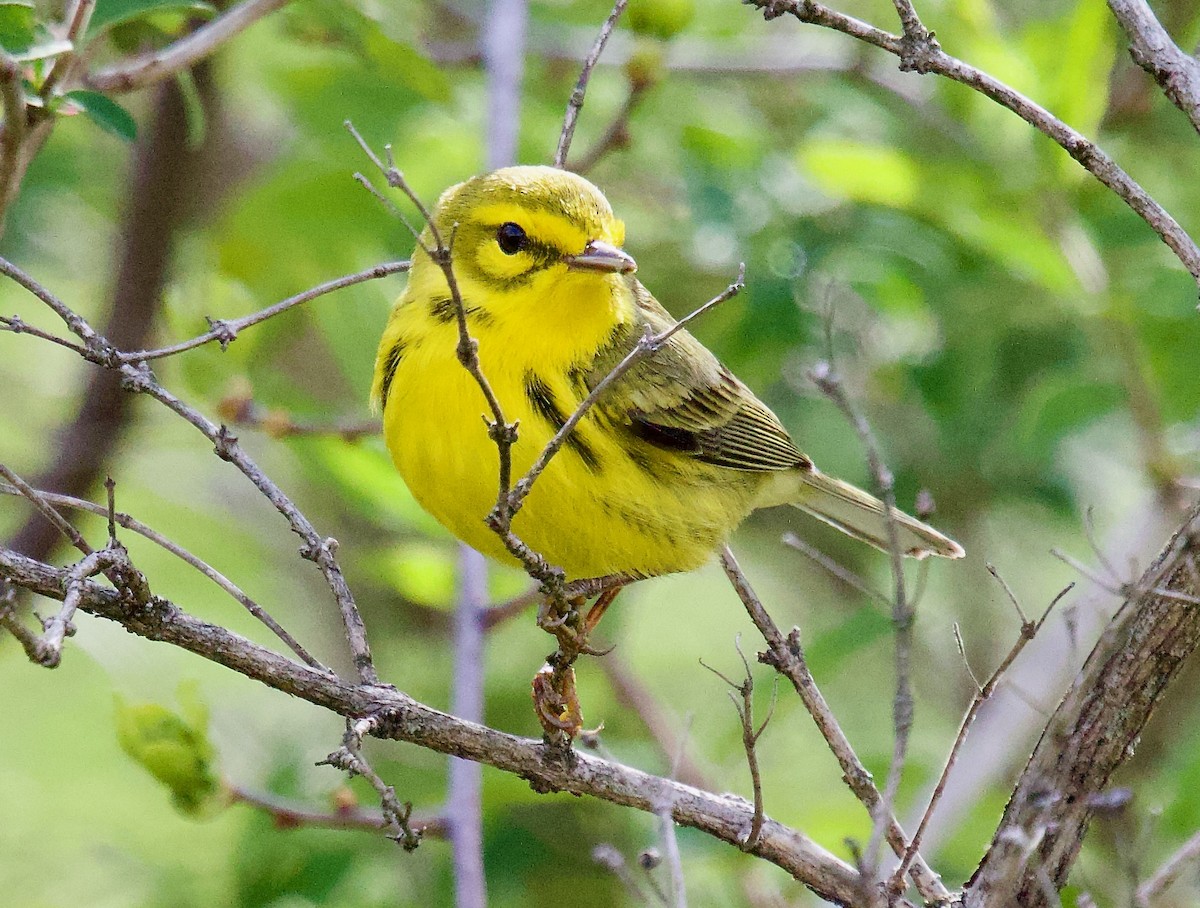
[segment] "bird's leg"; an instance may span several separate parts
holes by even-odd
[[[573,665],[580,655],[602,655],[607,652],[594,650],[588,643],[589,636],[621,589],[617,587],[603,591],[584,616],[583,609],[586,599],[581,596],[566,600],[568,609],[564,614],[562,608],[547,597],[539,611],[538,625],[556,637],[558,647],[535,677],[532,684],[532,695],[539,722],[550,739],[573,739],[583,729],[582,710],[577,695]]]

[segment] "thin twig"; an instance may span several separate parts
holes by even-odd
[[[629,124],[633,113],[640,104],[652,83],[640,80],[631,82],[628,93],[622,105],[600,138],[577,160],[572,163],[572,171],[581,174],[586,174],[604,157],[611,151],[629,145]]]
[[[794,687],[842,769],[845,781],[874,818],[878,813],[882,798],[869,773],[862,764],[816,684],[807,666],[799,636],[799,629],[795,629],[785,638],[754,591],[729,547],[725,545],[720,554],[721,564],[734,589],[768,646],[768,651],[759,655],[759,660],[787,677]],[[918,854],[913,860],[909,872],[918,890],[925,899],[932,901],[948,899],[950,892]],[[888,816],[885,832],[887,840],[896,855],[900,857],[907,851],[908,841],[895,816]]]
[[[389,836],[407,851],[414,851],[421,842],[421,831],[412,822],[412,802],[400,803],[394,788],[383,781],[362,754],[362,745],[365,738],[376,730],[377,724],[373,719],[360,719],[356,721],[348,720],[342,748],[332,753],[317,765],[332,765],[352,775],[359,775],[368,781],[380,796],[385,827],[393,831]]]
[[[27,323],[18,316],[0,316],[0,329],[16,334],[25,334],[45,340],[70,350],[86,358],[87,350],[81,346],[51,333],[47,332]]]
[[[682,864],[671,806],[669,802],[658,813],[661,840],[671,883],[671,905],[675,908],[687,908],[686,884]]]
[[[898,894],[903,891],[905,875],[920,846],[922,839],[939,801],[970,729],[984,703],[988,700],[1011,665],[1044,625],[1052,609],[1073,589],[1074,584],[1069,585],[1056,595],[1039,619],[1035,623],[1026,618],[1010,588],[992,566],[987,568],[1010,596],[1021,620],[1018,638],[987,681],[980,687],[968,663],[967,668],[976,686],[976,691],[965,714],[940,775],[908,847],[888,883],[889,891]],[[963,651],[961,637],[956,623],[955,633],[961,652]]]
[[[223,350],[236,338],[241,330],[258,324],[297,306],[334,291],[366,281],[408,271],[412,264],[407,261],[386,263],[326,282],[252,314],[233,320],[210,320],[211,330],[187,341],[156,349],[121,353],[118,358],[123,363],[145,362],[178,354],[214,342],[219,342]]]
[[[645,894],[638,885],[634,876],[629,870],[625,857],[614,845],[603,843],[594,847],[591,855],[592,861],[610,872],[619,879],[626,889],[629,895],[639,904],[645,904],[646,899]]]
[[[307,827],[373,831],[387,828],[388,824],[381,810],[366,809],[355,803],[343,805],[339,804],[331,811],[321,811],[302,803],[279,797],[271,793],[255,791],[227,783],[225,789],[230,804],[242,804],[269,814],[278,828],[289,829]],[[433,835],[430,829],[442,824],[441,818],[433,818],[423,826],[421,821],[413,820],[414,829],[421,828],[423,837]]]
[[[304,662],[317,670],[331,671],[317,660],[263,608],[220,572],[181,546],[125,513],[113,511],[111,515],[114,523],[140,535],[184,561],[211,580],[238,602],[252,615],[267,627]],[[86,511],[99,516],[108,516],[109,509],[89,501],[69,496],[37,490],[38,497],[54,506]],[[23,494],[17,487],[0,482],[0,494]]]
[[[802,22],[838,31],[891,53],[916,72],[938,74],[976,90],[1017,115],[1061,146],[1067,153],[1134,210],[1171,249],[1195,280],[1200,284],[1200,248],[1172,216],[1097,145],[1028,98],[986,73],[942,51],[934,42],[922,52],[914,54],[912,45],[903,38],[836,11],[815,0],[746,0],[770,19],[789,14]]]
[[[80,605],[84,580],[115,566],[122,554],[115,548],[105,548],[91,553],[69,569],[61,607],[55,615],[45,622],[43,635],[40,640],[38,661],[43,667],[56,668],[61,662],[63,645],[66,637],[74,633],[73,618]]]
[[[49,502],[48,497],[33,488],[4,464],[0,462],[0,477],[7,481],[16,492],[23,496],[79,550],[85,556],[91,555],[94,550],[73,525],[59,514]]]
[[[602,26],[597,38],[585,60],[576,85],[570,96],[553,162],[555,167],[565,168],[578,117],[585,99],[587,86],[594,68],[617,22],[628,3],[628,0],[616,0],[612,10]]]
[[[3,594],[0,598],[0,626],[9,632],[19,643],[30,661],[36,663],[40,661],[40,638],[15,615],[16,587],[6,578],[4,582],[4,589]]]
[[[912,626],[914,615],[906,594],[903,560],[904,552],[899,539],[893,475],[883,461],[879,445],[867,420],[847,394],[832,364],[832,313],[827,318],[827,337],[830,359],[817,364],[809,373],[816,385],[842,412],[854,428],[864,450],[877,492],[884,505],[884,518],[893,583],[892,618],[895,631],[894,653],[895,687],[893,702],[893,752],[879,810],[875,813],[873,830],[865,854],[866,867],[874,873],[878,865],[879,851],[894,804],[906,760],[914,710],[911,679]]]
[[[100,337],[83,318],[76,313],[39,283],[21,269],[6,259],[0,256],[0,273],[10,278],[40,300],[59,316],[71,331],[84,342],[86,353],[85,357],[94,362],[101,362],[100,357],[103,353]]]
[[[749,663],[741,649],[740,640],[735,640],[735,647],[743,663],[746,678],[739,684],[722,673],[701,661],[702,665],[720,678],[741,696],[741,703],[729,692],[730,698],[741,722],[743,744],[752,781],[754,812],[749,830],[742,846],[743,850],[751,852],[757,847],[765,817],[761,778],[756,747],[758,741],[773,716],[778,694],[778,677],[775,678],[770,705],[766,716],[756,730],[753,719],[753,702],[754,682]]]
[[[216,18],[164,48],[148,52],[128,60],[122,61],[85,77],[86,84],[94,90],[109,93],[128,92],[155,83],[184,70],[206,57],[232,38],[262,18],[287,4],[290,0],[249,0],[228,9]]]

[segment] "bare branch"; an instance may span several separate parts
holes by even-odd
[[[248,0],[229,9],[213,20],[164,48],[148,52],[86,76],[84,82],[96,91],[117,93],[135,90],[162,80],[188,68],[215,51],[222,45],[260,19],[287,4],[290,0]]]
[[[319,566],[339,607],[357,672],[364,683],[373,684],[378,682],[361,616],[335,556],[336,539],[322,537],[304,514],[240,447],[235,436],[224,426],[213,423],[194,408],[177,398],[158,383],[148,366],[143,362],[133,365],[122,362],[120,353],[103,337],[97,334],[85,320],[64,303],[14,265],[0,258],[0,273],[8,275],[52,308],[84,342],[88,360],[120,373],[124,390],[144,394],[157,400],[192,425],[212,442],[218,457],[235,465],[287,520],[291,529],[305,541],[300,554]]]
[[[1069,585],[1053,599],[1037,623],[1027,620],[1010,588],[989,564],[988,569],[1009,594],[1021,617],[1021,625],[1017,639],[985,684],[980,687],[968,663],[968,669],[977,689],[966,712],[941,773],[911,841],[889,882],[889,889],[895,893],[902,892],[907,868],[917,853],[930,820],[945,789],[947,781],[978,712],[993,693],[1009,667],[1038,632],[1057,603],[1073,588],[1074,584]],[[955,635],[962,653],[962,643],[956,623]]]
[[[739,684],[734,683],[731,679],[712,667],[702,664],[721,679],[741,696],[741,704],[730,691],[729,695],[742,726],[742,737],[752,784],[754,811],[750,828],[742,845],[743,850],[750,851],[757,845],[765,816],[761,778],[756,747],[758,741],[773,716],[778,690],[778,678],[775,679],[771,702],[767,715],[756,730],[753,718],[753,700],[754,682],[749,663],[741,649],[739,641],[735,641],[735,646],[742,660],[746,678]]]
[[[602,26],[594,44],[584,62],[578,81],[569,99],[563,124],[554,158],[554,167],[565,168],[568,154],[575,130],[577,120],[585,99],[587,86],[594,68],[617,22],[628,3],[628,0],[616,0],[612,11]]]
[[[82,346],[28,324],[18,316],[0,316],[0,329],[15,334],[26,334],[59,345],[80,355],[86,357],[88,352]]]
[[[44,494],[33,488],[4,464],[0,462],[0,477],[4,478],[17,493],[23,496],[77,549],[86,556],[93,554],[93,549],[74,526],[57,512]]]
[[[130,609],[117,591],[91,581],[84,581],[80,605],[87,612],[117,622],[135,634],[176,645],[286,693],[351,718],[378,717],[371,734],[482,762],[529,780],[537,791],[563,791],[590,796],[655,814],[661,803],[670,803],[673,820],[735,845],[744,835],[754,813],[751,805],[739,797],[712,794],[576,751],[567,761],[547,759],[555,750],[538,741],[521,738],[462,721],[424,705],[395,689],[376,685],[360,685],[313,670],[267,650],[223,629],[186,614],[167,601],[156,598],[148,607]],[[853,868],[796,831],[768,818],[754,854],[779,866],[827,900],[852,905],[859,891],[859,876]],[[65,572],[0,547],[0,576],[29,591],[60,599]],[[911,908],[910,903],[900,899],[896,908]]]
[[[226,782],[224,788],[229,802],[254,808],[270,815],[277,827],[287,829],[311,827],[345,830],[379,831],[389,827],[382,811],[366,809],[354,802],[344,803],[338,802],[332,811],[321,811],[302,803],[264,792],[255,791]],[[409,824],[420,838],[445,838],[447,821],[440,816],[410,818]]]
[[[408,851],[416,850],[421,840],[421,832],[410,824],[412,809],[411,802],[400,803],[394,788],[383,781],[366,760],[361,751],[364,739],[377,731],[378,721],[373,718],[363,718],[353,721],[348,716],[346,732],[343,739],[343,746],[317,765],[333,765],[353,776],[358,775],[366,779],[381,797],[382,817],[385,827],[391,831],[390,837]]]
[[[857,756],[808,669],[800,642],[799,630],[795,629],[785,638],[750,585],[729,547],[725,546],[720,555],[721,564],[753,622],[767,643],[768,651],[759,655],[759,661],[771,666],[791,682],[841,767],[847,784],[873,817],[877,814],[882,798],[870,775]],[[913,860],[909,872],[921,895],[931,901],[948,899],[950,893],[918,854]],[[886,839],[898,857],[903,856],[908,846],[908,841],[897,820],[889,816],[886,826]]]
[[[244,607],[252,615],[266,626],[300,658],[308,665],[318,670],[330,671],[317,660],[263,608],[224,575],[181,546],[128,515],[114,510],[110,513],[113,522],[140,535],[179,558],[210,579]],[[69,496],[37,490],[36,496],[53,506],[83,510],[102,517],[110,514],[109,509],[89,501]],[[18,487],[0,483],[0,494],[22,494]],[[0,464],[0,473],[5,469]]]
[[[749,0],[749,4],[761,9],[768,20],[788,13],[800,21],[839,31],[900,57],[903,66],[919,73],[935,73],[972,88],[1013,112],[1061,146],[1066,152],[1135,211],[1172,250],[1195,280],[1200,284],[1200,248],[1175,219],[1097,145],[1028,98],[984,72],[942,51],[935,42],[922,53],[912,54],[912,45],[904,39],[834,10],[814,0]]]

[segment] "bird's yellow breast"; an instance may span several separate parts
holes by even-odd
[[[573,578],[619,573],[656,574],[692,569],[702,563],[750,509],[755,485],[752,476],[713,476],[714,468],[679,455],[655,449],[633,436],[620,416],[598,407],[586,416],[534,486],[512,529],[523,541]],[[391,372],[384,397],[384,432],[395,463],[418,502],[462,541],[499,561],[513,561],[484,520],[497,501],[499,458],[484,421],[488,408],[479,386],[456,358],[457,325],[426,296],[406,293],[394,311],[381,347],[380,364]],[[524,313],[516,303],[505,312],[473,312],[470,322],[482,369],[510,422],[519,422],[518,439],[512,450],[513,480],[523,475],[588,391],[582,379],[598,349],[632,312],[616,281],[601,282],[594,279],[573,289],[566,280],[563,299],[538,299],[535,312]],[[594,300],[578,298],[590,287],[598,287]],[[471,288],[463,288],[470,309]]]

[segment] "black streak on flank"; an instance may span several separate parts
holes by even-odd
[[[526,397],[535,411],[555,428],[556,433],[564,425],[568,417],[562,412],[549,386],[535,373],[530,372],[525,375],[524,385]],[[578,455],[587,467],[594,472],[599,470],[600,464],[596,454],[582,436],[578,427],[566,438],[565,445]]]
[[[430,304],[429,313],[439,324],[449,324],[454,322],[457,317],[455,304],[453,298],[436,298]],[[494,321],[491,314],[477,307],[465,306],[465,311],[468,322],[483,326],[490,326]]]
[[[381,384],[380,401],[381,409],[386,407],[391,385],[406,346],[406,342],[402,338],[397,340],[388,352],[385,358],[383,374]]]

